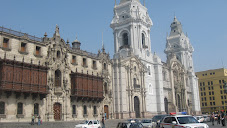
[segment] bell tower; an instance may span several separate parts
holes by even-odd
[[[150,56],[151,55],[150,36],[150,29],[153,24],[148,14],[147,9],[144,5],[141,4],[140,0],[121,0],[118,6],[117,3],[114,8],[114,17],[110,25],[114,32],[114,42],[115,56],[113,57],[120,57],[130,56],[131,54],[136,55],[142,58],[146,58]]]
[[[114,75],[115,109],[116,118],[138,118],[151,117],[155,113],[162,113],[164,110],[163,90],[162,71],[162,63],[160,58],[156,55],[151,53],[150,29],[153,24],[151,19],[149,16],[147,8],[141,4],[140,0],[120,0],[119,4],[116,3],[114,9],[114,16],[110,26],[113,30],[114,38],[114,50],[113,65]]]
[[[172,56],[172,54],[175,54],[178,61],[179,60],[183,66],[187,69],[185,70],[190,70],[194,71],[193,63],[192,54],[194,50],[187,35],[184,34],[182,30],[182,26],[180,22],[177,19],[175,15],[174,20],[171,24],[171,30],[170,34],[167,38],[166,48],[164,52],[167,54],[167,59],[170,59],[170,56]]]
[[[171,27],[171,31],[169,36],[167,37],[166,42],[166,48],[164,52],[166,53],[167,57],[167,62],[171,62],[172,59],[181,65],[183,70],[182,74],[184,75],[184,80],[183,78],[184,83],[181,83],[182,89],[184,90],[188,88],[192,88],[189,90],[187,90],[181,94],[185,94],[184,101],[184,105],[180,104],[180,100],[184,99],[183,98],[175,97],[176,103],[178,103],[178,108],[182,108],[182,106],[187,107],[188,111],[189,111],[195,114],[199,114],[200,112],[200,102],[198,88],[198,80],[195,74],[194,69],[193,63],[192,54],[194,50],[186,33],[186,36],[182,30],[182,26],[181,24],[175,16],[173,21],[170,26]],[[174,83],[173,81],[175,87],[173,88],[180,88],[180,83],[175,81]],[[173,95],[175,95],[180,91],[175,90],[175,93],[173,90]],[[172,77],[175,77],[177,75],[173,73],[172,74],[176,75]],[[191,91],[191,94],[186,92]]]

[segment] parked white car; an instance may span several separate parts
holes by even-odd
[[[199,123],[195,118],[195,117],[188,115],[173,115],[169,116],[166,116],[163,120],[160,125],[161,128],[174,128],[172,127],[177,128],[209,128],[209,126],[207,124],[203,123]]]
[[[153,127],[152,120],[150,119],[143,119],[142,121],[141,119],[141,124],[145,127],[149,128],[153,128],[152,125]]]
[[[100,122],[97,120],[86,120],[77,125],[75,125],[75,128],[101,128]]]
[[[195,117],[198,121],[199,123],[203,123],[204,121],[204,117],[202,116],[195,116]]]
[[[210,116],[208,115],[203,115],[204,119],[204,122],[210,122],[211,120]]]

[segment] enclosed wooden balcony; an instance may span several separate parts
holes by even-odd
[[[98,76],[91,75],[79,73],[72,73],[71,76],[71,99],[79,101],[79,100],[86,101],[95,101],[99,102],[103,100],[104,96],[103,95],[103,78]]]
[[[42,66],[33,64],[32,63],[30,64],[13,60],[4,59],[0,59],[0,91],[13,92],[20,93],[32,94],[30,93],[37,94],[42,94],[44,95],[48,93],[47,78],[47,67]]]

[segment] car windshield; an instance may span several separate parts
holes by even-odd
[[[88,122],[86,119],[85,121],[83,121],[79,124],[87,124]]]
[[[129,128],[143,128],[143,125],[138,123],[132,123]]]
[[[158,122],[156,121],[163,119],[161,118],[165,117],[165,115],[158,115],[160,116],[155,116],[152,118],[152,122]]]
[[[184,124],[193,123],[199,123],[194,117],[190,116],[186,116],[184,117],[177,117],[178,120],[180,124]]]
[[[140,122],[145,123],[151,123],[151,120],[143,120]]]

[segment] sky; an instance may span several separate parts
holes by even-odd
[[[1,0],[0,14],[1,16],[0,21],[0,25],[18,31],[39,37],[43,37],[44,33],[47,32],[48,37],[52,37],[54,33],[56,24],[60,27],[60,36],[66,41],[67,39],[71,42],[77,38],[81,43],[81,49],[94,53],[98,53],[98,51],[102,46],[102,32],[103,34],[103,40],[106,51],[110,53],[112,59],[114,52],[114,47],[113,32],[110,26],[111,21],[113,17],[113,11],[115,0],[37,0]],[[167,33],[170,33],[170,27],[175,15],[182,25],[184,33],[187,33],[191,43],[195,50],[193,54],[195,72],[227,67],[227,0],[145,0],[145,5],[148,9],[148,12],[153,22],[153,26],[151,28],[151,42],[152,52],[155,52],[164,61],[166,61],[166,56],[164,53]],[[117,0],[117,4],[121,1]]]

